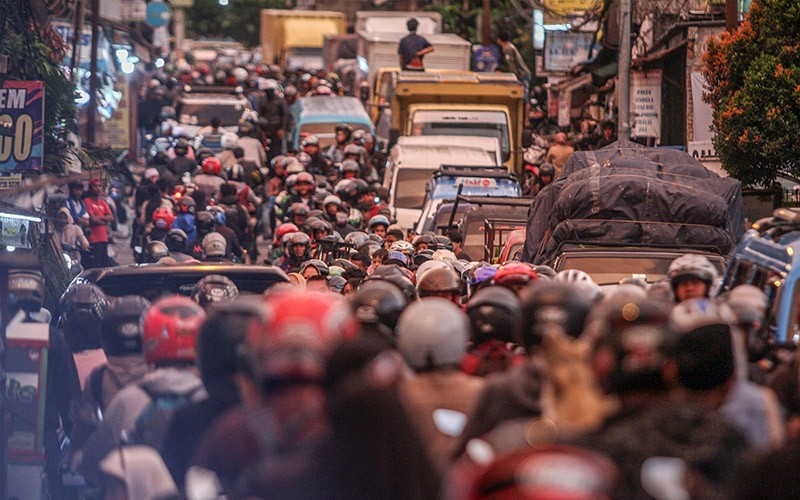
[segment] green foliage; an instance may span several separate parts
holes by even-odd
[[[194,6],[186,12],[187,29],[191,36],[231,38],[249,47],[257,47],[260,42],[260,13],[261,9],[278,8],[285,8],[285,0],[229,0],[229,5],[225,6],[219,5],[218,0],[195,0]]]
[[[800,127],[800,3],[795,0],[761,0],[752,6],[747,19],[736,32],[723,35],[711,41],[704,59],[708,91],[706,99],[713,107],[713,125],[716,133],[714,144],[725,169],[748,186],[770,186],[781,171],[800,176],[800,142],[796,139]]]

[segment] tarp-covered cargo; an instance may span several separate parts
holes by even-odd
[[[740,183],[736,179],[719,177],[685,152],[668,149],[651,149],[628,141],[620,141],[600,150],[575,152],[570,156],[560,178],[540,192],[534,201],[527,226],[523,260],[540,264],[552,262],[560,244],[568,241],[617,244],[626,243],[656,246],[689,247],[712,247],[723,254],[729,252],[743,234],[744,224]]]

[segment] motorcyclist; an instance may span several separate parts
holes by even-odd
[[[286,272],[299,269],[303,262],[309,258],[311,241],[309,236],[301,232],[287,233],[283,238],[282,245],[285,249],[285,255],[276,260],[273,264],[279,267]]]
[[[692,298],[709,297],[715,290],[718,278],[718,271],[705,256],[697,254],[686,254],[677,258],[670,264],[667,275],[671,285],[675,301],[679,303]]]
[[[276,155],[284,153],[284,143],[286,134],[290,127],[291,114],[286,100],[280,95],[278,82],[274,80],[267,80],[264,89],[264,97],[259,101],[258,114],[260,118],[260,124],[265,135],[271,143],[267,156],[271,159]]]
[[[322,154],[320,149],[319,140],[316,136],[310,135],[303,140],[301,144],[303,151],[310,156],[310,163],[307,170],[312,174],[327,175],[330,168],[330,163]]]
[[[210,200],[217,192],[222,184],[227,180],[223,175],[222,169],[222,165],[218,158],[214,157],[210,157],[203,160],[201,167],[203,172],[194,176],[193,181],[197,188],[197,190],[203,194],[205,200]]]
[[[349,143],[353,131],[351,126],[345,123],[340,123],[335,126],[335,143],[329,147],[325,154],[330,160],[333,163],[341,163],[344,159],[344,149]]]
[[[190,149],[189,141],[183,138],[181,138],[176,141],[174,148],[173,148],[176,156],[169,161],[168,168],[176,178],[180,179],[185,174],[194,172],[197,167],[196,160],[188,156]]]

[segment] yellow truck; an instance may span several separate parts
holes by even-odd
[[[263,61],[290,70],[302,68],[311,69],[323,69],[323,49],[325,36],[345,34],[346,20],[344,13],[329,11],[316,11],[265,9],[261,11],[261,27],[260,36]]]
[[[496,137],[500,143],[501,153],[504,164],[518,175],[522,175],[522,140],[524,113],[524,87],[512,73],[443,73],[427,72],[398,72],[391,96],[391,105],[383,111],[378,120],[377,131],[379,144],[393,145],[399,136],[450,135]]]

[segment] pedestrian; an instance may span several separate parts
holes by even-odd
[[[569,156],[574,152],[574,148],[568,144],[566,133],[560,132],[556,134],[554,145],[550,145],[544,161],[551,164],[555,167],[555,178],[561,177],[561,174]]]
[[[505,66],[508,72],[515,74],[524,87],[524,96],[525,102],[528,102],[528,96],[532,74],[515,45],[511,42],[509,33],[505,32],[497,33],[496,40],[501,49],[503,58],[505,62]]]
[[[427,54],[434,51],[434,48],[427,39],[416,33],[419,24],[418,19],[412,18],[407,21],[407,26],[409,34],[400,40],[398,47],[399,60],[401,69],[405,71],[424,71],[423,57]]]
[[[595,149],[599,149],[607,146],[617,141],[617,136],[615,132],[615,127],[613,122],[609,121],[605,121],[601,123],[601,128],[602,136],[598,140],[596,144]]]
[[[85,268],[98,267],[107,267],[110,265],[108,257],[108,231],[107,224],[112,222],[113,216],[109,206],[100,196],[102,192],[102,182],[98,177],[89,181],[89,195],[85,200],[86,210],[89,215],[90,225],[90,231],[88,238],[91,248],[91,256],[89,265],[84,265]]]

